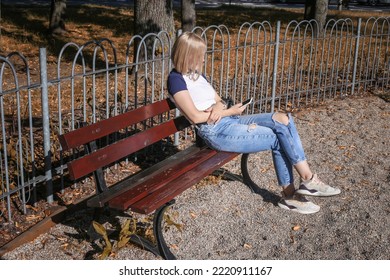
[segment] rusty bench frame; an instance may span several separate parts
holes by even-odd
[[[119,161],[147,147],[191,126],[190,122],[183,116],[175,116],[173,110],[177,108],[168,98],[135,109],[127,112],[74,130],[58,136],[63,152],[84,147],[85,151],[84,155],[70,160],[67,164],[70,179],[77,180],[94,173],[96,194],[87,201],[87,206],[97,208],[108,207],[124,211],[129,209],[135,212],[148,215],[154,212],[153,229],[156,245],[141,236],[132,236],[131,241],[165,259],[177,259],[166,244],[161,229],[165,210],[175,202],[175,197],[207,176],[216,171],[225,164],[239,155],[238,153],[223,152],[213,150],[204,145],[195,144],[146,169],[128,177],[108,187],[104,179],[103,168]],[[144,130],[131,133],[115,142],[99,148],[96,144],[97,140],[106,138],[122,131],[156,118],[164,115],[167,120],[163,122],[147,126]],[[241,165],[242,177],[234,174],[227,174],[230,179],[239,180],[249,186],[255,193],[258,188],[251,179],[247,169],[248,153],[241,156]]]

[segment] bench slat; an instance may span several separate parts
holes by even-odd
[[[131,189],[117,196],[109,201],[108,205],[110,206],[121,205],[121,208],[128,208],[132,204],[158,190],[159,189],[164,187],[177,178],[199,165],[213,156],[217,153],[215,150],[208,149],[204,149],[199,152],[187,158],[184,158],[177,161],[176,165],[170,167],[158,173],[150,178],[146,181],[142,182],[135,186]]]
[[[210,158],[209,158],[185,173],[171,181],[166,187],[158,189],[151,194],[133,204],[128,206],[122,198],[120,201],[115,199],[111,200],[109,206],[121,210],[125,210],[129,208],[133,211],[144,214],[149,214],[166,203],[170,201],[187,189],[200,181],[205,177],[237,156],[239,153],[222,152],[218,152]]]
[[[188,158],[199,152],[201,149],[205,149],[207,147],[200,147],[193,145],[163,160],[148,168],[143,170],[138,173],[131,176],[110,186],[108,191],[98,194],[92,197],[86,202],[89,207],[103,207],[108,201],[132,188],[139,183],[146,181],[153,177],[156,173],[160,172],[165,169],[171,168],[174,166],[184,158]]]
[[[173,119],[154,127],[123,139],[111,145],[105,147],[85,156],[68,163],[68,167],[70,178],[73,180],[78,179],[91,173],[99,168],[106,166],[144,148],[165,138],[189,126],[190,124],[184,116],[180,116],[179,118]]]
[[[61,146],[64,151],[81,146],[90,142],[98,139],[118,131],[122,129],[141,122],[155,116],[169,111],[175,108],[175,104],[168,99],[164,99],[138,108],[128,112],[106,119],[102,120],[97,123],[91,124],[58,136]]]

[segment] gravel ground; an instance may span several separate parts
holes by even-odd
[[[254,194],[243,184],[235,181],[219,180],[212,176],[185,192],[177,198],[176,203],[167,212],[176,225],[167,226],[164,235],[167,242],[178,259],[222,259],[239,260],[256,259],[305,260],[313,259],[322,260],[376,259],[389,260],[390,254],[390,104],[375,96],[351,97],[342,100],[330,101],[319,107],[305,110],[294,115],[311,168],[325,181],[342,189],[342,193],[338,196],[325,198],[309,198],[322,207],[319,213],[311,215],[303,215],[282,210],[276,206],[280,190],[277,186],[270,153],[266,152],[253,155],[252,159],[257,161],[256,172],[252,172],[254,180],[264,190],[259,194]],[[33,241],[5,254],[0,258],[9,260],[18,259],[53,259],[97,259],[102,252],[103,243],[96,235],[91,226],[91,210],[82,210],[69,217],[61,224],[56,225],[47,233],[41,235]],[[109,259],[128,259],[147,260],[160,258],[131,244],[127,245],[109,256]],[[107,227],[114,226],[115,222],[123,222],[125,217],[112,214],[101,221]],[[224,167],[235,173],[239,172],[239,158]],[[115,241],[118,230],[113,230],[110,240]]]

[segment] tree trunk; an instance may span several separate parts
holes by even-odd
[[[52,34],[61,35],[65,33],[66,31],[64,18],[65,14],[66,4],[66,0],[51,0],[50,23],[49,21],[49,33]]]
[[[175,41],[175,30],[173,14],[173,0],[134,0],[134,7],[135,14],[134,19],[134,25],[135,34],[139,35],[143,37],[149,33],[153,33],[157,34],[161,31],[166,31],[171,39]],[[138,42],[134,42],[134,62],[140,61],[144,60],[145,54],[148,57],[152,57],[152,55],[157,55],[161,54],[163,50],[158,47],[153,51],[153,47],[155,42],[153,38],[149,38],[145,43],[147,47],[147,54],[144,53],[144,47],[140,48],[140,52],[138,52]],[[163,45],[168,46],[168,41],[163,36]],[[165,47],[163,51],[169,51]],[[133,72],[134,68],[130,71]]]
[[[182,0],[181,3],[182,10],[181,11],[181,16],[182,28],[183,32],[190,31],[195,27],[196,23],[196,21],[195,0]]]
[[[318,23],[319,30],[315,30],[318,36],[318,34],[322,33],[326,23],[326,19],[328,11],[328,0],[306,0],[305,5],[305,11],[304,18],[307,20],[315,19]]]
[[[135,34],[143,36],[149,33],[157,33],[163,30],[168,32],[171,36],[174,35],[175,29],[174,25],[173,12],[173,0],[135,0],[134,5],[135,14],[135,18],[134,22],[135,24]]]

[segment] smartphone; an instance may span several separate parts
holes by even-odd
[[[242,106],[241,107],[251,103],[253,100],[253,98],[250,98],[242,102]]]

